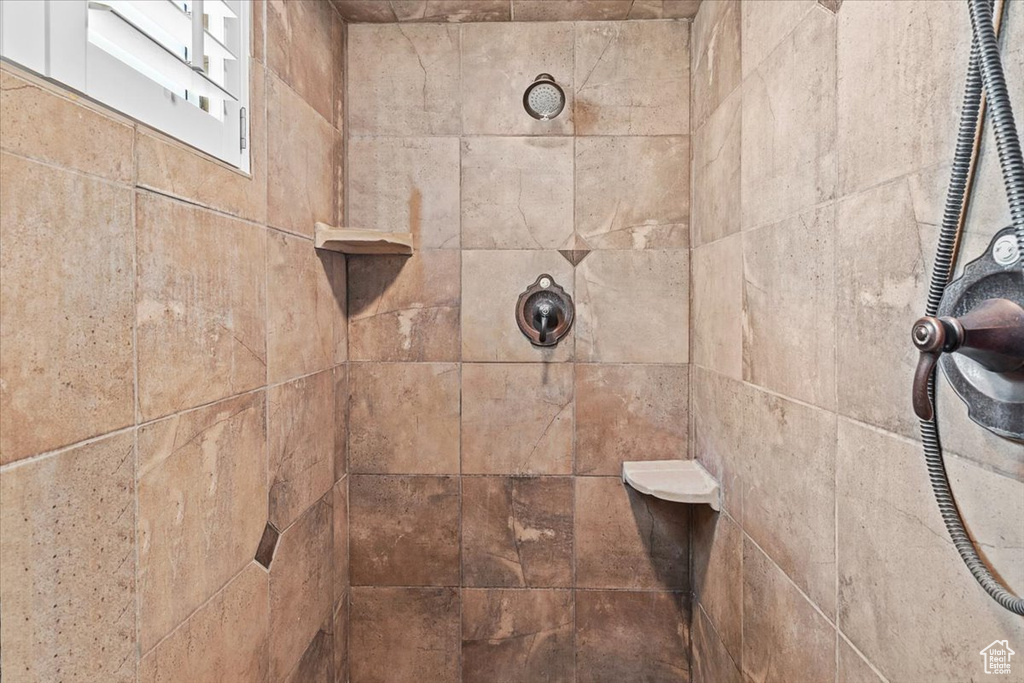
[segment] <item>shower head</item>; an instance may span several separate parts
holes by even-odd
[[[558,116],[564,108],[565,102],[565,96],[564,92],[551,75],[543,73],[536,77],[534,81],[526,90],[523,97],[524,109],[534,118],[540,120],[549,120]]]

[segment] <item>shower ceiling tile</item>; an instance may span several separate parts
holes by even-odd
[[[341,16],[348,23],[384,23],[393,22],[397,20],[391,4],[388,0],[331,0]]]
[[[576,140],[576,172],[575,223],[578,234],[594,249],[684,249],[688,247],[690,206],[689,193],[679,189],[689,187],[690,152],[688,136],[674,137],[583,137]]]
[[[575,24],[575,105],[573,114],[578,135],[685,135],[689,133],[689,24],[684,22],[581,23]]]
[[[511,20],[511,0],[390,0],[398,21],[403,22],[415,21],[422,22],[449,22],[453,23],[464,22],[507,21]]]
[[[448,248],[458,249],[460,241],[460,154],[459,138],[351,138],[348,143],[348,161],[350,168],[359,170],[348,178],[348,222],[352,227],[389,232],[411,232],[416,250]]]
[[[357,25],[348,27],[348,96],[346,100],[350,135],[459,135],[461,128],[459,105],[460,37],[459,27],[442,25],[393,25]],[[361,168],[353,163],[351,168]]]
[[[566,138],[509,138],[482,137],[465,139],[462,143],[462,247],[469,249],[557,249],[567,247],[573,235],[573,179],[574,175],[573,140]]]
[[[468,24],[463,29],[462,64],[462,108],[463,132],[468,135],[571,135],[573,130],[573,27],[569,23],[511,24]],[[525,111],[523,104],[524,91],[540,73],[549,73],[563,89],[566,97],[565,108],[557,118],[549,121],[536,120]]]
[[[565,21],[588,20],[626,20],[632,3],[619,0],[513,0],[513,12],[515,21]]]

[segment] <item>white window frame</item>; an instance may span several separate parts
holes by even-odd
[[[251,27],[251,0],[223,0],[238,16],[240,28],[238,51],[238,83],[231,83],[230,91],[238,100],[226,99],[223,120],[216,118],[95,45],[88,38],[89,11],[89,0],[0,0],[0,56],[217,158],[247,173],[250,169],[249,141],[249,70]]]

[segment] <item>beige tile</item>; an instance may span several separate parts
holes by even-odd
[[[882,683],[883,680],[859,654],[841,637],[839,641],[838,666],[838,683]]]
[[[266,18],[266,0],[253,0],[250,14],[252,23],[250,39],[251,39],[252,54],[253,60],[261,65],[265,64],[266,58],[265,32]]]
[[[739,662],[742,656],[743,576],[742,562],[743,554],[743,530],[728,514],[716,513],[708,506],[693,506],[692,548],[693,596],[700,605],[703,617],[708,620],[709,669],[729,669],[718,650],[723,651],[729,660]]]
[[[742,664],[745,677],[750,680],[777,683],[796,681],[811,683],[834,681],[836,664],[835,647],[836,637],[834,629],[796,589],[778,567],[748,539],[743,540],[743,649]]]
[[[576,270],[576,343],[578,360],[590,362],[685,363],[688,359],[688,251],[598,251],[590,254]]]
[[[518,681],[546,681],[552,683],[574,683],[574,639],[573,598],[570,590],[492,590],[470,589],[463,592],[462,617],[462,634],[463,682],[514,683]]]
[[[332,528],[333,520],[331,498],[327,497],[313,506],[294,524],[282,533],[270,573],[270,668],[272,681],[281,680],[299,664],[310,642],[315,638],[323,623],[331,617],[333,610]]]
[[[330,0],[345,21],[350,23],[365,22],[395,22],[396,18],[390,2],[379,0]],[[353,32],[350,25],[349,32],[350,38]]]
[[[835,255],[834,251],[835,207],[829,205],[774,224],[743,233],[743,378],[750,382],[827,409],[834,409],[836,389],[835,370],[836,358]]]
[[[348,86],[349,130],[352,135],[457,135],[461,132],[460,110],[460,29],[454,26],[436,25],[417,26],[387,24],[349,26],[348,31]]]
[[[336,644],[334,632],[335,625],[332,611],[308,644],[299,661],[285,679],[285,683],[307,683],[313,681],[323,681],[328,682],[338,680],[335,675],[334,649]]]
[[[339,197],[336,184],[342,152],[340,133],[287,85],[274,75],[269,73],[267,86],[268,222],[273,226],[302,235],[313,236],[315,222],[336,223]]]
[[[572,470],[573,440],[573,367],[567,364],[467,364],[462,365],[462,472],[470,474],[569,474]]]
[[[0,303],[4,313],[0,328],[0,465],[132,424],[134,416],[132,304],[132,200],[130,190],[106,182],[62,171],[4,153],[0,159],[0,239],[3,243]]]
[[[573,483],[569,477],[467,477],[462,480],[463,507],[462,516],[463,584],[467,586],[496,587],[568,587],[572,586],[573,518]]]
[[[346,603],[350,583],[349,570],[349,542],[348,488],[349,482],[347,477],[336,483],[332,491],[333,523],[333,556],[332,560],[334,577],[334,603]]]
[[[269,585],[267,573],[254,562],[248,565],[229,583],[194,613],[180,626],[141,659],[139,677],[140,683],[172,683],[185,680],[195,683],[217,683],[231,679],[258,682],[268,680],[269,666],[267,651],[269,620]]]
[[[689,679],[689,603],[685,593],[610,591],[578,591],[576,595],[576,648],[577,680],[581,683],[613,683],[617,681],[643,681],[651,683],[671,683]]]
[[[817,9],[815,0],[741,0],[741,29],[742,43],[741,50],[742,72],[744,77],[756,69],[794,29],[809,12],[822,10]]]
[[[349,420],[347,406],[349,391],[349,364],[345,363],[334,368],[334,403],[336,407],[332,420],[334,427],[334,472],[336,480],[340,480],[348,471],[348,454]]]
[[[342,73],[336,68],[340,61],[338,53],[343,49],[341,21],[329,4],[318,0],[267,0],[267,65],[304,100],[330,122],[334,116],[335,98],[342,98]]]
[[[105,114],[102,109],[84,102],[69,93],[56,94],[56,88],[41,87],[8,71],[6,66],[0,74],[0,117],[3,121],[3,133],[0,149],[55,165],[103,177],[113,181],[128,183],[133,182],[133,125],[117,116]]]
[[[204,209],[148,193],[138,193],[136,204],[136,221],[138,248],[136,308],[140,413],[145,421],[255,388],[266,382],[265,262],[266,230]]]
[[[348,354],[351,361],[456,361],[461,356],[459,347],[461,255],[458,250],[427,250],[417,252],[410,256],[357,256],[348,258],[349,311],[348,320]]]
[[[581,135],[687,135],[690,129],[689,118],[690,85],[689,80],[689,25],[684,22],[618,22],[614,23],[579,23],[575,25],[575,99],[574,116],[577,133]]]
[[[693,683],[743,683],[742,675],[736,661],[731,657],[704,611],[698,605],[694,605],[693,610],[691,633],[691,679]]]
[[[822,8],[808,13],[782,42],[746,80],[742,90],[741,210],[743,229],[779,220],[834,197],[836,186],[836,165],[835,118],[836,114],[835,15]],[[776,3],[772,2],[766,11],[774,13]],[[789,5],[780,5],[779,10],[788,9]]]
[[[464,135],[562,135],[573,134],[573,30],[570,24],[491,23],[463,26],[462,67],[462,122]],[[536,120],[525,111],[521,100],[526,89],[542,72],[551,75],[564,91],[566,100],[565,107],[559,116],[549,121]]]
[[[187,145],[140,126],[135,142],[139,186],[214,208],[224,212],[261,223],[267,220],[267,165],[266,86],[265,69],[257,62],[250,62],[250,104],[248,109],[250,169],[249,174],[202,154]]]
[[[344,412],[344,407],[335,407],[334,376],[332,370],[320,373],[269,388],[267,393],[268,407],[269,479],[269,521],[279,529],[286,529],[310,506],[331,489],[335,481],[335,434],[332,427],[336,414]]]
[[[634,0],[629,8],[628,19],[673,19],[682,18],[691,19],[695,17],[702,0]]]
[[[350,470],[357,473],[396,474],[446,474],[459,472],[460,395],[459,384],[459,369],[456,364],[388,363],[355,363],[350,366],[350,395],[348,408],[351,422],[349,444]]]
[[[739,380],[743,375],[744,329],[743,304],[743,237],[737,233],[728,237],[695,249],[691,253],[691,359],[694,363],[728,377]],[[769,308],[768,316],[773,315]],[[761,356],[755,350],[754,355]]]
[[[265,407],[263,393],[253,393],[175,416],[140,428],[138,437],[139,597],[141,651],[147,651],[222,587],[252,560],[266,522],[267,487]]]
[[[740,202],[741,180],[741,90],[737,88],[692,136],[692,186],[691,243],[695,248],[740,231],[741,226]]]
[[[979,651],[997,637],[1015,643],[1024,642],[1024,623],[993,601],[974,580],[952,545],[935,503],[919,444],[841,419],[838,456],[839,624],[849,639],[890,681],[953,680],[981,670]],[[1024,485],[955,457],[946,457],[946,467],[957,504],[985,558],[1017,595],[1024,589],[1024,565],[1020,562],[1024,533],[1019,522],[1024,514]],[[927,633],[927,637],[908,638],[902,645],[893,641],[891,633]],[[938,603],[920,596],[943,596]]]
[[[737,415],[742,415],[744,465],[742,523],[745,531],[830,619],[835,612],[835,460],[836,418],[834,414],[755,390],[747,411],[728,413],[724,419],[735,420]]]
[[[336,683],[340,683],[349,680],[349,612],[348,595],[337,603],[334,618],[334,667]]]
[[[574,292],[573,267],[558,251],[464,251],[462,255],[462,358],[466,361],[542,361],[546,362],[572,360],[575,330],[579,325],[579,301],[576,302],[577,318],[573,328],[555,347],[535,348],[519,329],[515,319],[515,308],[519,295],[535,282],[541,274],[548,274],[572,297]]]
[[[460,679],[459,667],[460,635],[460,592],[454,588],[353,588],[351,602],[350,662],[352,683],[395,683],[399,681],[429,681],[433,683],[457,683]]]
[[[359,170],[348,177],[348,221],[354,228],[389,232],[412,232],[416,249],[458,248],[460,231],[459,142],[458,138],[352,138],[348,143],[349,167]]]
[[[346,294],[344,288],[345,279],[344,258],[336,254],[315,252],[310,241],[271,232],[267,241],[267,380],[274,383],[332,367],[335,363],[344,359],[346,321],[345,316]]]
[[[693,130],[699,129],[741,82],[741,0],[718,0],[700,4],[702,11],[698,11],[691,26],[691,113]]]
[[[393,0],[392,5],[399,21],[404,22],[412,21],[423,22],[461,22],[506,21],[511,20],[511,0]]]
[[[630,3],[619,0],[513,0],[513,20],[518,21],[574,21],[579,20],[590,21],[601,20],[606,21],[627,19]]]
[[[865,3],[849,2],[837,16],[839,189],[843,195],[951,158],[970,43],[969,21],[967,12],[951,12],[944,3]],[[886,125],[877,125],[877,116],[862,116],[862,112],[884,112]],[[931,55],[928,45],[943,44],[948,48]]]
[[[689,589],[689,513],[687,507],[640,494],[615,477],[577,477],[575,495],[576,585],[580,588],[645,589]]]
[[[690,205],[688,188],[689,184],[690,151],[688,137],[591,137],[576,139],[576,200],[575,219],[576,231],[590,247],[597,249],[638,249],[683,248],[688,247]]]
[[[462,244],[464,248],[483,249],[553,249],[564,248],[571,243],[573,231],[573,181],[574,175],[573,140],[566,138],[543,138],[529,137],[507,138],[465,138],[462,143]]]
[[[3,470],[0,476],[0,596],[4,612],[0,632],[3,643],[4,679],[29,681],[56,681],[72,673],[79,678],[124,683],[136,680],[134,459],[133,434],[123,433]]]
[[[747,467],[746,457],[749,452],[752,435],[742,420],[736,420],[734,416],[747,414],[753,410],[753,399],[756,390],[752,386],[692,364],[690,384],[692,425],[691,457],[698,461],[721,482],[723,508],[736,520],[742,524],[744,483]]]
[[[459,532],[460,501],[459,480],[454,477],[350,475],[350,549],[351,577],[353,585],[437,585],[458,586],[460,581]]]
[[[580,364],[575,367],[576,407],[576,451],[575,470],[577,474],[619,475],[624,461],[686,458],[689,392],[687,366],[663,366]]]

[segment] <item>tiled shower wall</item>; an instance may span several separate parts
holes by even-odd
[[[689,677],[688,518],[685,508],[631,495],[618,479],[622,460],[686,457],[688,384],[689,90],[689,22],[349,25],[347,42],[347,226],[414,233],[417,250],[413,257],[353,257],[349,261],[351,681],[678,681]],[[573,332],[554,349],[535,350],[515,325],[517,295],[546,272],[575,297],[578,317]],[[552,74],[568,93],[566,111],[552,122],[537,122],[523,111],[522,91],[541,72]]]
[[[922,313],[971,39],[965,2],[724,2],[705,0],[692,28],[693,213],[692,235],[692,452],[725,482],[725,511],[716,517],[703,510],[693,514],[693,680],[709,683],[756,681],[955,681],[984,679],[980,650],[995,639],[1024,644],[1024,624],[988,598],[967,571],[948,539],[928,484],[909,396],[916,355],[909,342],[909,325]],[[953,487],[974,538],[1017,594],[1024,590],[1024,450],[973,426],[958,398],[943,390],[939,412]],[[964,255],[974,259],[1008,218],[992,136],[988,131]],[[1004,41],[1014,104],[1024,107],[1024,17],[1010,5]]]
[[[327,2],[254,2],[254,58],[251,62],[251,178],[131,122],[6,66],[0,74],[0,260],[0,426],[2,516],[0,520],[0,588],[4,681],[282,681],[345,680],[345,613],[346,563],[344,421],[346,330],[344,261],[340,255],[317,256],[311,243],[314,220],[336,221],[340,204],[342,22]],[[253,560],[268,520],[282,532],[269,571]]]

